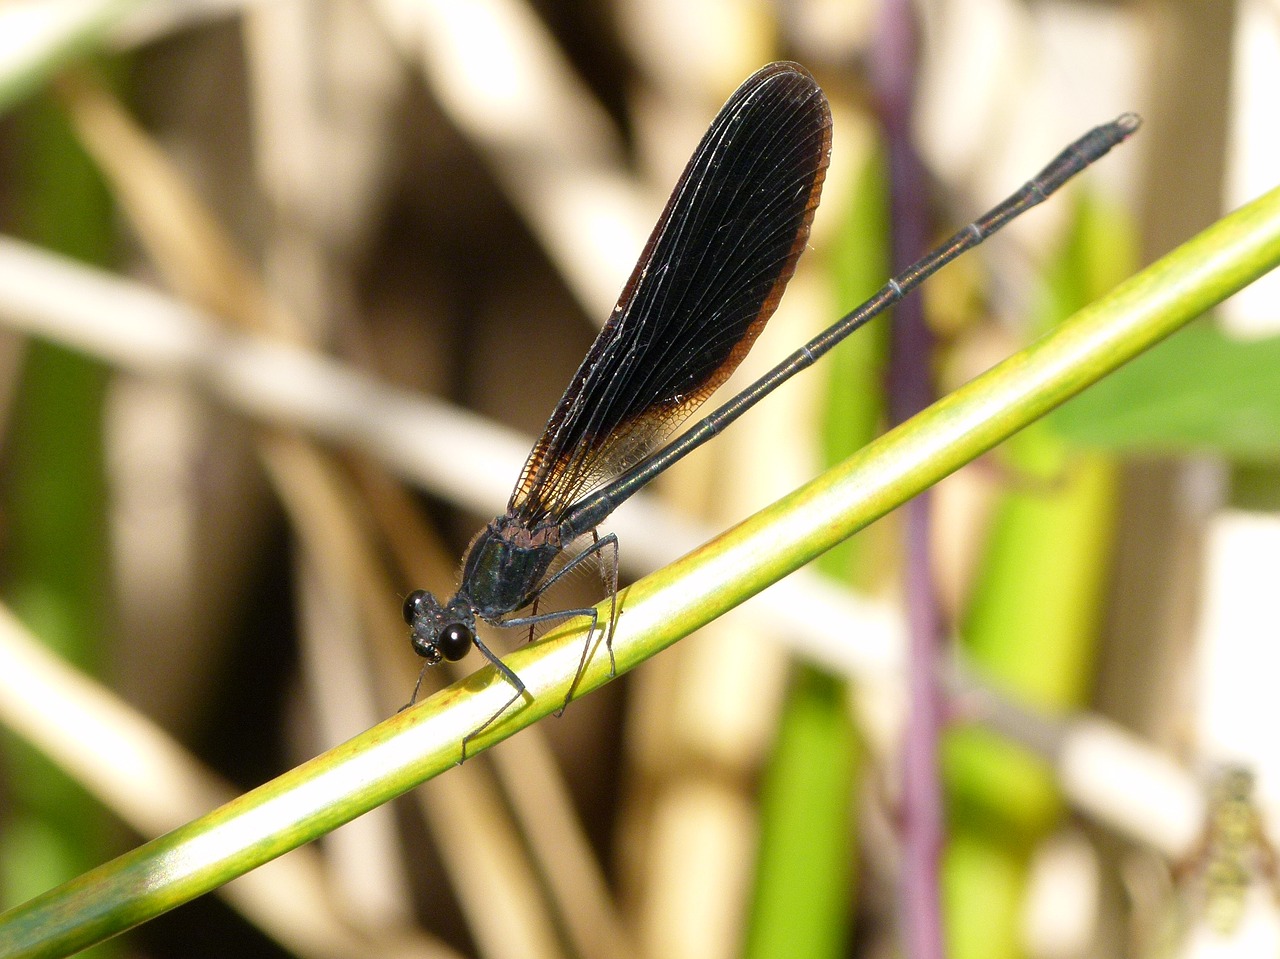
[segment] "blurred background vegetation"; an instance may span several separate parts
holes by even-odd
[[[874,290],[890,274],[891,194],[880,121],[905,81],[911,143],[927,172],[926,235],[939,239],[1021,184],[1075,135],[1128,109],[1144,115],[1143,133],[1058,198],[932,281],[922,295],[934,353],[907,358],[945,393],[1280,178],[1273,98],[1280,69],[1280,7],[1272,0],[934,0],[914,6],[853,0],[567,2],[383,0],[12,0],[0,11],[0,562],[6,618],[0,716],[8,727],[0,769],[0,901],[11,907],[386,718],[406,700],[417,671],[398,612],[409,588],[448,592],[468,537],[503,506],[524,454],[609,310],[671,186],[709,119],[740,80],[771,59],[800,60],[828,91],[835,117],[833,164],[809,248],[781,309],[732,384],[741,385]],[[1280,380],[1276,286],[1262,284],[942,485],[935,494],[929,552],[942,619],[957,648],[943,759],[948,829],[941,882],[949,952],[958,959],[1275,953],[1280,941],[1266,835],[1280,768],[1275,748]],[[762,599],[550,721],[297,853],[295,879],[266,896],[206,896],[95,950],[95,955],[728,957],[892,955],[910,905],[899,897],[902,658],[900,528],[891,516],[822,561],[815,572],[867,598],[864,620]],[[626,576],[638,575],[785,492],[883,429],[889,326],[870,327],[616,516]],[[214,383],[164,352],[165,322],[181,328],[189,308],[226,329],[315,348],[374,378],[480,417],[425,430],[330,427],[271,413],[246,380]],[[1100,723],[1133,750],[1132,813],[1113,813],[1059,777],[1068,721]],[[88,687],[23,658],[33,638],[94,679]],[[570,584],[565,606],[600,598],[590,575]],[[44,683],[97,716],[76,726]]]

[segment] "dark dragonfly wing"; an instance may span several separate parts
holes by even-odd
[[[739,87],[713,121],[681,177],[611,315],[564,394],[529,457],[507,508],[529,528],[545,521],[557,522],[579,498],[650,452],[681,423],[737,368],[774,310],[805,246],[830,157],[831,117],[825,95],[805,69],[794,63],[774,63],[759,70]]]

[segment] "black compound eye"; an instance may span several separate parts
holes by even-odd
[[[407,625],[412,625],[418,612],[421,608],[428,595],[425,590],[419,589],[410,593],[405,599],[403,606],[403,617]]]
[[[469,651],[473,642],[473,635],[471,630],[462,624],[455,623],[447,626],[443,629],[437,639],[437,644],[444,658],[452,662],[462,659]]]

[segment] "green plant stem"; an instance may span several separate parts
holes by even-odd
[[[619,672],[628,670],[797,568],[982,453],[1280,263],[1280,189],[1232,214],[1082,311],[1035,344],[1008,359],[779,502],[624,592],[614,647]],[[461,740],[509,700],[509,688],[487,667],[422,703],[203,817],[0,916],[0,956],[58,956],[67,954],[158,915],[322,834],[448,769],[459,757]],[[582,629],[564,628],[505,660],[525,680],[531,695],[522,708],[511,708],[468,746],[473,754],[558,709],[578,666]],[[608,659],[597,649],[577,688],[580,696],[610,681]]]

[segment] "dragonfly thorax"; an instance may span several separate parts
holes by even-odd
[[[464,559],[459,599],[464,593],[473,612],[488,621],[497,622],[507,615],[528,605],[535,595],[551,564],[562,551],[562,537],[558,526],[550,524],[529,529],[510,515],[504,515],[491,522],[471,541]]]

